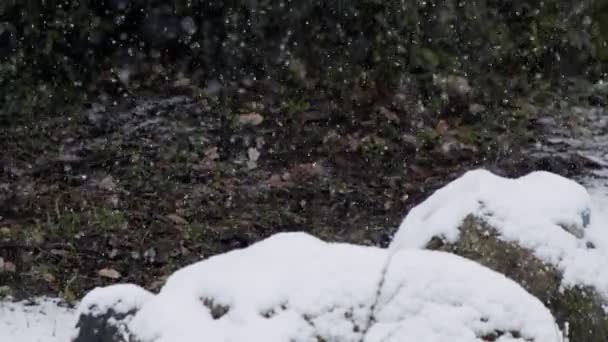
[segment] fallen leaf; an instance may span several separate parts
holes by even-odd
[[[119,253],[118,249],[115,248],[111,250],[109,254],[108,253],[109,258],[113,259],[117,257]]]
[[[260,156],[260,152],[255,148],[249,148],[248,151],[248,157],[250,161],[257,162]]]
[[[326,173],[326,171],[322,165],[318,162],[313,162],[311,163],[303,163],[295,165],[290,169],[290,174],[292,179],[305,180],[312,178],[319,177]]]
[[[448,93],[450,97],[460,97],[468,95],[472,92],[472,88],[468,82],[467,78],[460,76],[454,75],[450,75],[445,80],[447,88]]]
[[[391,209],[393,205],[393,202],[389,200],[384,203],[384,209],[387,211]]]
[[[382,107],[379,108],[379,111],[388,121],[396,123],[400,123],[400,119],[398,115],[394,112],[382,106]]]
[[[51,249],[50,252],[53,255],[64,257],[65,257],[69,254],[68,251],[61,249]]]
[[[469,105],[469,112],[474,115],[480,114],[486,110],[486,107],[482,105],[477,103],[474,103]]]
[[[268,185],[275,188],[283,188],[291,185],[291,182],[289,181],[289,177],[285,177],[282,175],[277,174],[273,174],[267,181]]]
[[[260,152],[255,148],[249,148],[248,151],[248,160],[247,165],[249,169],[255,169],[257,166],[257,160],[258,160],[260,156]]]
[[[145,251],[143,255],[146,261],[150,262],[151,263],[155,262],[157,254],[156,250],[153,248],[149,248],[149,249]]]
[[[116,188],[116,183],[114,179],[111,175],[109,175],[105,177],[99,182],[98,187],[103,190],[110,191],[114,191]]]
[[[43,278],[46,282],[51,283],[55,282],[56,279],[54,275],[50,273],[44,273],[43,276]]]
[[[263,148],[264,144],[265,146],[265,141],[264,137],[256,137],[255,141],[256,143],[256,147],[259,149]]]
[[[343,139],[345,139],[347,148],[347,151],[351,152],[355,152],[358,151],[362,143],[361,139],[359,138],[358,134],[352,135],[353,134],[349,134]]]
[[[62,154],[58,156],[57,156],[55,160],[58,162],[71,163],[76,163],[82,161],[82,158],[76,155],[67,153],[66,154]]]
[[[448,133],[450,129],[449,125],[448,124],[445,120],[439,120],[436,127],[436,132],[441,135],[444,135]]]
[[[210,147],[203,151],[204,155],[205,155],[206,159],[211,160],[215,160],[219,159],[220,155],[219,157],[218,148],[216,147]]]
[[[185,77],[181,77],[174,82],[173,86],[176,87],[186,87],[190,85],[191,84],[191,80],[189,78]]]
[[[106,268],[102,269],[97,272],[100,277],[102,277],[116,280],[122,277],[120,273],[116,270],[111,268]]]
[[[4,271],[10,273],[15,273],[16,271],[16,265],[13,263],[8,261],[4,261],[3,270]]]
[[[165,216],[165,217],[175,224],[178,225],[188,225],[189,223],[187,220],[180,216],[176,214],[169,214]]]
[[[238,120],[239,124],[244,125],[256,126],[262,123],[264,119],[262,115],[258,113],[252,112],[253,113],[243,114],[239,115]]]

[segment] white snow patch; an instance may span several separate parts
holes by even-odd
[[[72,326],[74,322],[74,310],[61,305],[57,299],[43,298],[37,298],[27,302],[4,302],[0,301],[0,341],[5,342],[64,342],[70,340]]]
[[[472,214],[483,219],[498,230],[502,240],[514,242],[525,248],[533,250],[534,254],[542,260],[555,266],[564,273],[564,285],[587,285],[596,287],[599,292],[608,298],[608,240],[605,233],[605,222],[596,205],[592,205],[591,197],[582,185],[563,177],[547,172],[534,172],[516,179],[503,178],[483,169],[469,172],[436,192],[425,201],[410,211],[401,224],[390,247],[391,254],[401,249],[424,248],[434,236],[442,237],[449,242],[455,242],[459,236],[459,226],[468,215]],[[586,235],[581,240],[565,230],[564,226],[575,227]],[[590,249],[586,247],[586,242],[591,242],[599,248]],[[603,229],[603,234],[598,233]]]

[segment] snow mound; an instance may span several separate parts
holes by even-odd
[[[419,342],[444,341],[513,341],[561,341],[561,334],[548,309],[536,298],[529,294],[513,281],[500,274],[469,260],[449,253],[420,250],[407,250],[399,252],[393,256],[389,265],[374,316],[377,323],[370,330],[367,341],[381,342],[415,341]]]
[[[421,204],[411,210],[401,224],[389,248],[392,254],[402,249],[423,248],[435,237],[440,237],[450,244],[459,239],[459,227],[468,215],[472,215],[482,219],[497,231],[501,239],[531,250],[537,258],[558,268],[565,275],[562,284],[567,286],[582,285],[595,287],[602,295],[608,298],[608,251],[605,243],[597,243],[589,232],[596,231],[599,224],[592,213],[591,199],[584,187],[569,179],[547,172],[534,172],[516,179],[503,178],[484,170],[475,170],[466,173],[460,178],[437,191]],[[589,243],[600,247],[602,248],[589,248]]]
[[[79,316],[83,314],[87,314],[95,316],[104,314],[110,309],[119,314],[125,314],[132,311],[137,311],[149,300],[153,297],[152,293],[136,285],[130,284],[119,284],[115,285],[96,288],[89,292],[81,301],[76,314]]]
[[[512,341],[557,342],[561,340],[552,316],[542,304],[513,281],[474,262],[446,253],[416,250],[401,251],[390,257],[386,249],[335,243],[327,243],[303,233],[286,233],[276,235],[242,250],[233,251],[192,265],[178,271],[170,277],[159,294],[149,299],[129,323],[128,329],[135,339],[142,342],[247,341],[358,341],[429,341],[468,342],[494,340],[503,342]]]

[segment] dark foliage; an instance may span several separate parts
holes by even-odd
[[[117,76],[123,70],[129,70],[129,89],[156,87],[181,72],[203,88],[208,82],[228,83],[235,81],[272,79],[295,89],[312,90],[352,101],[370,101],[390,95],[407,76],[414,75],[423,88],[429,73],[445,70],[471,77],[493,75],[524,75],[529,78],[583,74],[600,75],[602,59],[607,59],[605,12],[606,3],[602,0],[574,1],[505,1],[483,0],[468,1],[368,0],[346,1],[283,1],[261,0],[235,1],[179,0],[171,2],[156,0],[27,0],[5,0],[0,3],[0,113],[5,115],[58,110],[75,101],[113,89],[125,91],[125,79]],[[355,88],[373,89],[375,96],[363,99],[347,97]]]

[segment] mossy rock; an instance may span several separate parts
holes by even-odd
[[[531,250],[521,247],[514,243],[503,241],[496,230],[477,217],[471,215],[464,220],[460,228],[459,240],[454,243],[447,243],[437,237],[432,239],[425,248],[450,252],[475,261],[514,280],[530,293],[542,301],[550,310],[563,331],[570,341],[603,342],[608,340],[608,315],[604,309],[607,300],[601,298],[595,289],[587,287],[574,287],[562,285],[563,274],[552,265],[546,263],[537,258]]]

